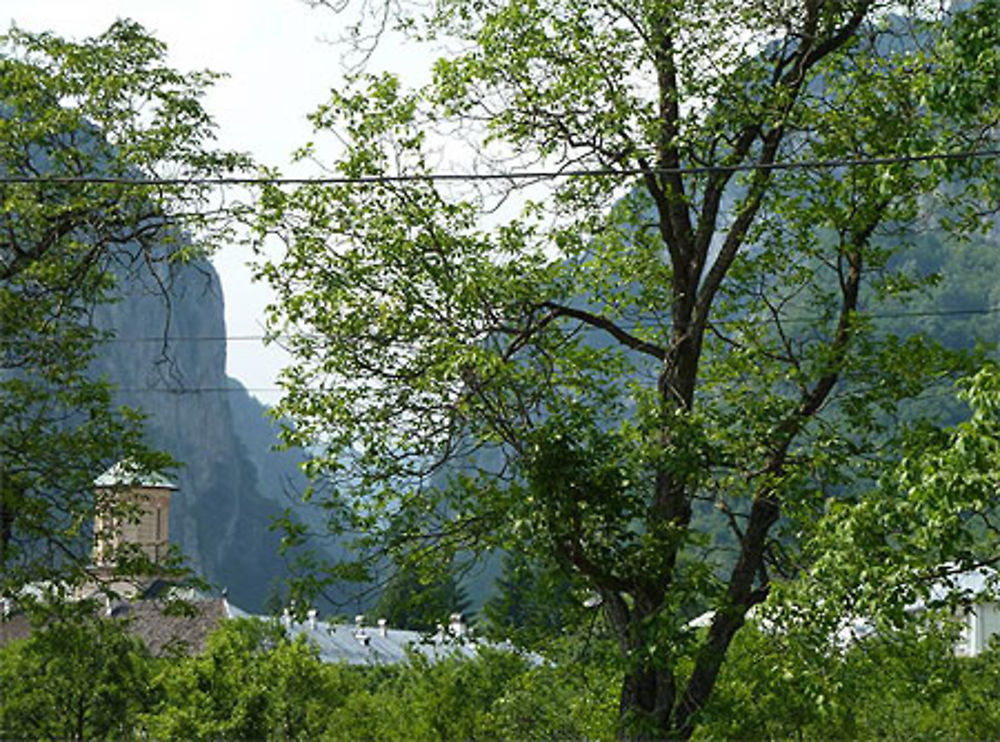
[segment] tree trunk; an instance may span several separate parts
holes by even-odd
[[[8,553],[13,536],[14,512],[12,508],[7,506],[5,493],[0,485],[0,570],[7,566]]]
[[[648,619],[662,611],[662,596],[644,595],[642,590],[636,590],[630,606],[619,592],[604,592],[604,609],[611,625],[618,636],[619,647],[626,662],[631,663],[627,668],[622,682],[619,709],[619,740],[630,741],[664,739],[670,724],[672,711],[676,701],[676,679],[673,667],[656,667],[650,661],[648,626]]]
[[[620,719],[623,723],[619,735],[619,741],[630,742],[644,740],[663,739],[670,723],[672,705],[675,693],[675,680],[672,672],[645,667],[632,672],[627,672],[623,680],[620,702]]]

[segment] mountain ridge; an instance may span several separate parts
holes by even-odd
[[[271,450],[276,438],[274,423],[264,417],[266,408],[246,391],[242,384],[226,375],[224,306],[218,274],[207,261],[153,265],[151,275],[121,275],[118,281],[118,301],[94,308],[94,323],[113,335],[93,360],[92,373],[116,386],[115,403],[143,410],[150,444],[172,455],[182,466],[170,474],[179,487],[171,507],[171,533],[192,568],[217,589],[225,588],[234,603],[253,611],[262,611],[271,595],[280,595],[288,568],[278,553],[281,537],[268,526],[292,504],[289,494],[301,489],[304,481],[298,467],[299,455]]]

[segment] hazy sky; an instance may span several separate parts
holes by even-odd
[[[330,88],[340,82],[342,50],[330,42],[338,37],[343,21],[326,8],[313,10],[299,0],[3,0],[6,17],[0,17],[5,28],[12,22],[28,30],[48,30],[74,38],[102,33],[117,17],[137,20],[168,45],[171,64],[183,70],[206,68],[229,74],[209,95],[206,105],[218,123],[221,146],[250,151],[260,161],[288,171],[288,154],[311,136],[305,115],[324,99]],[[259,335],[268,292],[251,284],[245,249],[229,247],[213,259],[222,277],[228,336]],[[285,359],[276,348],[264,350],[258,342],[229,342],[228,371],[264,402],[273,402],[278,395],[264,390],[274,387],[273,378]],[[382,66],[405,68],[424,67],[425,57],[417,50],[393,49],[390,43],[383,50]]]

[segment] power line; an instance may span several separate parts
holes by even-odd
[[[160,387],[112,387],[111,391],[117,393],[157,393],[180,396],[207,393],[276,393],[286,391],[280,387],[245,387],[241,386],[232,387]]]
[[[652,174],[663,175],[701,175],[758,171],[811,170],[995,158],[1000,157],[1000,149],[991,149],[917,155],[897,155],[884,157],[831,159],[731,165],[700,165],[683,167],[564,169],[492,173],[436,173],[358,176],[278,177],[233,176],[173,178],[154,177],[144,178],[98,176],[70,176],[0,175],[0,185],[61,185],[84,184],[127,185],[142,187],[191,186],[336,185],[371,185],[418,182],[462,182],[532,180],[546,180],[581,177],[632,177]]]
[[[178,396],[186,396],[211,393],[278,393],[288,391],[283,387],[248,387],[238,386],[236,387],[142,387],[113,387],[112,391],[118,393],[139,393],[143,394],[156,393]],[[906,398],[910,401],[918,401],[955,396],[956,390],[920,393],[919,395]],[[853,395],[873,391],[870,389],[852,390],[846,389],[844,394]],[[937,385],[931,384],[927,388],[932,389]]]
[[[317,333],[306,333],[296,334],[282,333],[274,335],[253,334],[188,336],[183,335],[169,336],[155,335],[131,337],[114,336],[95,340],[96,345],[111,344],[142,344],[155,343],[168,345],[184,343],[223,342],[262,342],[266,340],[291,340],[299,337],[316,340],[327,337]],[[868,314],[861,313],[865,319],[891,319],[936,317],[943,318],[957,318],[965,316],[986,316],[1000,313],[1000,306],[953,310],[921,310],[909,312],[905,311]],[[63,342],[60,338],[43,338],[34,339],[26,338],[0,338],[0,346],[32,345],[48,342]],[[792,316],[779,319],[784,323],[802,323],[818,321],[823,318],[816,316]],[[719,325],[730,325],[754,322],[752,317],[715,320],[712,324]]]

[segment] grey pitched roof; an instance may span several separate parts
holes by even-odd
[[[31,626],[27,617],[23,614],[18,613],[11,615],[6,615],[0,614],[0,648],[12,641],[28,638],[31,634]]]
[[[408,661],[411,652],[415,652],[434,662],[451,657],[474,658],[482,647],[518,651],[512,645],[491,643],[468,636],[457,636],[444,629],[433,635],[408,630],[376,627],[361,627],[315,620],[300,622],[285,618],[282,623],[291,639],[302,636],[317,649],[321,661],[361,666],[389,665]],[[192,655],[204,651],[208,636],[228,618],[272,619],[247,613],[229,603],[224,597],[210,598],[200,597],[183,601],[188,610],[179,614],[168,610],[166,601],[145,599],[114,604],[109,611],[111,619],[127,619],[129,633],[141,639],[153,656]],[[0,646],[16,639],[27,638],[32,633],[30,624],[23,614],[14,614],[0,621]],[[527,657],[535,665],[544,661],[530,652]]]
[[[376,665],[393,664],[407,661],[408,650],[417,652],[434,661],[453,656],[470,658],[477,655],[478,643],[474,640],[462,640],[440,633],[430,636],[414,631],[388,628],[383,635],[380,629],[372,627],[358,628],[354,626],[317,621],[313,624],[309,622],[291,622],[285,627],[291,637],[305,636],[309,642],[316,646],[323,661],[332,663],[341,662],[352,665]]]
[[[142,640],[154,656],[181,654],[189,655],[201,653],[205,648],[207,638],[228,616],[225,598],[211,598],[184,601],[186,611],[177,613],[167,610],[167,603],[159,600],[141,600],[117,606],[112,609],[112,615],[129,619],[129,632]]]
[[[498,645],[468,636],[457,636],[443,629],[433,635],[399,628],[337,624],[319,620],[296,621],[286,615],[280,620],[290,638],[303,637],[318,650],[320,659],[325,662],[364,666],[385,665],[406,662],[411,651],[421,654],[433,662],[449,657],[473,658],[483,646],[516,651],[512,645]],[[268,617],[251,614],[229,604],[229,617],[234,618],[249,618],[261,620],[274,620]]]
[[[168,656],[176,654],[196,654],[204,651],[207,638],[227,617],[226,602],[224,598],[185,600],[186,611],[177,614],[169,610],[166,602],[158,600],[140,600],[133,602],[121,602],[110,606],[110,619],[128,619],[128,632],[142,641],[153,656]],[[4,618],[0,616],[0,648],[11,641],[30,637],[33,628],[24,613],[14,613]]]
[[[944,578],[933,586],[931,593],[932,598],[940,599],[946,596],[948,592],[952,590],[956,591],[966,598],[979,599],[985,596],[989,597],[997,587],[998,573],[989,566],[981,566]]]

